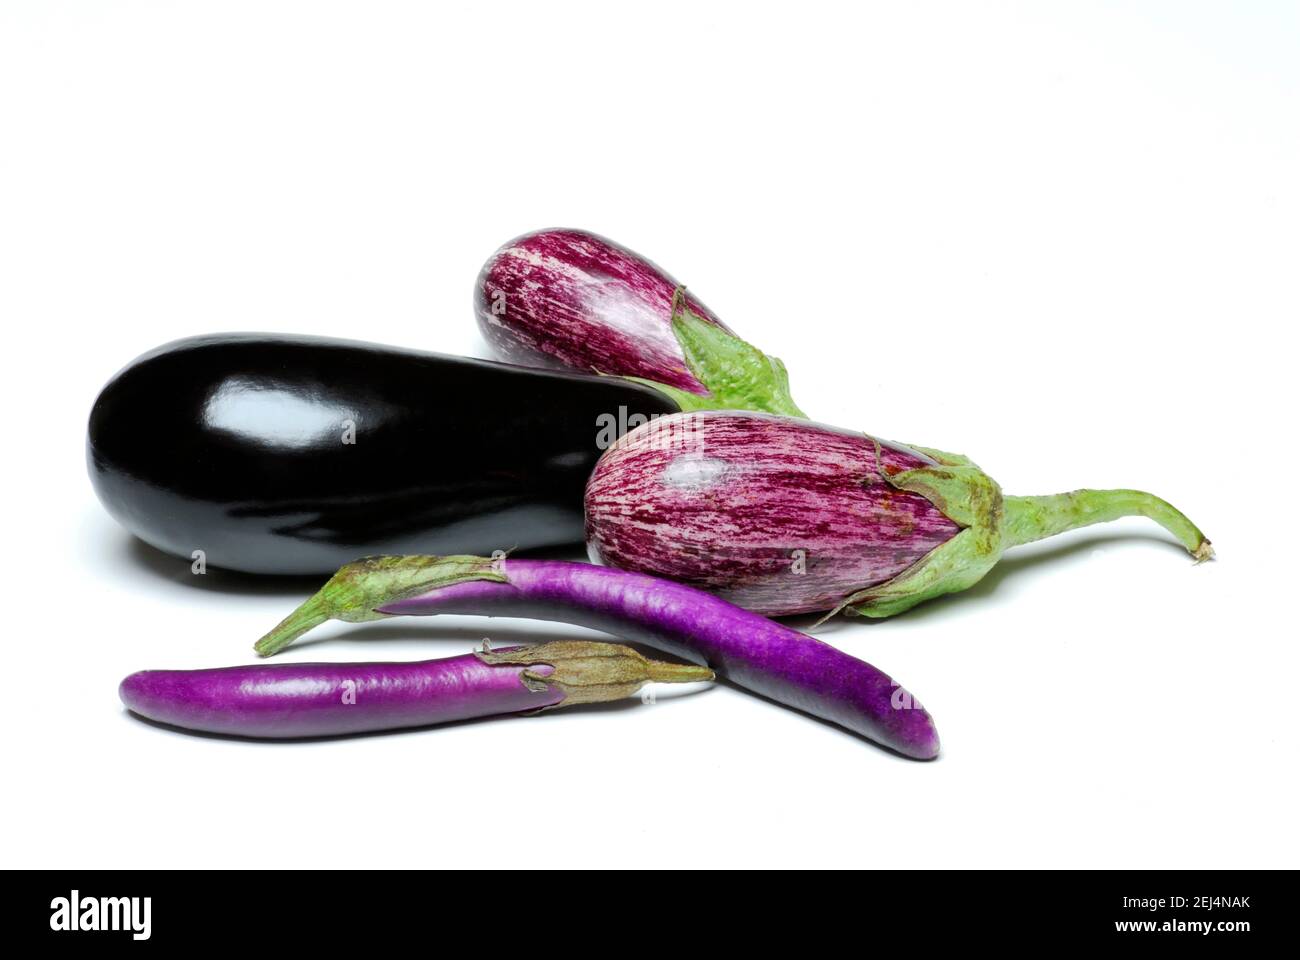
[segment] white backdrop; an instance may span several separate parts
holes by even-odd
[[[706,4],[8,3],[0,8],[0,314],[3,318],[5,638],[3,861],[19,867],[448,866],[459,865],[1296,866],[1295,406],[1294,391],[1300,250],[1300,26],[1292,4]],[[481,356],[469,296],[480,262],[514,234],[556,224],[596,230],[652,257],[686,283],[741,335],[787,361],[797,402],[818,419],[973,455],[1011,493],[1049,493],[1084,485],[1150,488],[1184,508],[1212,537],[1220,559],[1197,568],[1154,524],[1129,520],[1017,551],[973,591],[883,624],[831,623],[819,635],[897,675],[935,714],[945,747],[938,762],[917,764],[726,686],[630,709],[583,711],[328,743],[254,744],[171,733],[131,719],[116,700],[116,682],[133,669],[249,663],[251,642],[301,599],[301,590],[206,581],[134,544],[95,502],[82,461],[86,414],[104,380],[143,350],[185,334],[247,329],[347,336]],[[292,659],[412,659],[464,652],[482,635],[498,641],[582,631],[513,621],[450,618],[324,629]]]

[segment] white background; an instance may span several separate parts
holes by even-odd
[[[1190,867],[1297,866],[1295,323],[1300,319],[1300,85],[1295,4],[678,4],[6,4],[0,10],[0,314],[3,324],[4,549],[3,862],[16,867],[723,865]],[[181,335],[247,329],[336,335],[482,355],[469,298],[480,262],[514,234],[556,224],[594,229],[658,260],[746,338],[787,361],[797,402],[818,419],[973,455],[1011,493],[1047,493],[1085,485],[1147,487],[1181,505],[1214,539],[1220,559],[1197,568],[1154,524],[1129,520],[1016,551],[975,590],[883,624],[832,623],[820,635],[898,676],[936,715],[945,749],[936,763],[914,763],[727,686],[657,703],[324,743],[260,744],[187,736],[144,725],[121,710],[115,685],[130,670],[250,663],[250,643],[303,597],[301,589],[204,578],[133,543],[96,503],[82,461],[85,419],[100,385],[136,354]],[[326,628],[287,658],[414,659],[463,652],[483,634],[500,641],[581,630],[519,622],[448,618]]]

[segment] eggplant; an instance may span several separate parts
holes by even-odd
[[[94,489],[109,513],[131,533],[160,550],[217,568],[256,574],[328,574],[358,556],[380,553],[455,553],[551,547],[583,540],[583,489],[601,450],[629,427],[678,408],[661,392],[625,380],[518,366],[335,339],[251,333],[202,336],[169,343],[139,357],[111,379],[98,396],[88,420],[87,463]]]
[[[934,722],[919,700],[881,670],[824,642],[687,585],[586,563],[512,558],[407,556],[367,558],[344,566],[324,586],[253,645],[259,656],[272,656],[327,620],[361,623],[397,616],[474,615],[529,618],[577,625],[641,643],[709,668],[743,689],[840,726],[911,758],[925,760],[938,756],[940,745]],[[241,695],[241,711],[250,698]]]
[[[651,660],[621,644],[576,640],[490,650],[485,642],[482,650],[460,656],[410,663],[313,663],[267,664],[195,670],[147,670],[131,674],[119,685],[120,700],[136,715],[187,730],[270,739],[329,736],[414,727],[498,715],[532,715],[545,710],[589,703],[613,702],[636,694],[647,682],[676,683],[712,681],[714,672],[706,667]]]
[[[771,616],[830,611],[879,618],[898,614],[924,601],[973,586],[998,562],[1005,550],[1085,526],[1131,516],[1148,517],[1167,529],[1198,563],[1214,557],[1212,544],[1192,521],[1166,501],[1145,491],[1084,489],[1046,496],[1011,496],[966,456],[878,439],[865,434],[793,418],[730,410],[687,413],[661,418],[633,430],[606,451],[594,471],[586,492],[588,551],[592,561],[700,587],[749,610]]]
[[[475,311],[482,334],[497,356],[510,361],[626,377],[652,386],[671,397],[681,410],[742,409],[803,416],[790,395],[787,372],[780,359],[767,355],[735,334],[695,296],[650,260],[604,237],[578,229],[549,229],[521,235],[498,249],[482,267],[475,289]]]

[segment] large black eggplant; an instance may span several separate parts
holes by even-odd
[[[582,542],[584,486],[611,432],[678,408],[662,393],[627,381],[412,351],[342,340],[262,334],[223,334],[180,340],[144,354],[112,378],[97,398],[89,419],[87,460],[95,490],[108,511],[132,533],[163,551],[190,559],[200,549],[209,566],[261,574],[324,574],[359,556],[380,553],[475,553]]]

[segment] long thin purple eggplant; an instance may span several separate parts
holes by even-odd
[[[563,561],[412,556],[368,558],[345,566],[317,593],[256,644],[258,654],[272,655],[318,624],[330,619],[360,622],[398,615],[475,614],[532,618],[578,624],[659,648],[682,658],[707,665],[737,685],[843,727],[915,759],[931,759],[939,753],[939,739],[932,720],[923,707],[884,673],[828,644],[688,586],[616,569]]]
[[[1136,490],[1081,490],[1049,497],[1005,497],[997,484],[965,457],[920,447],[910,447],[803,420],[742,411],[709,411],[665,416],[633,430],[604,453],[587,485],[585,505],[588,548],[594,561],[698,586],[753,611],[773,615],[842,610],[874,617],[890,616],[925,600],[972,586],[997,562],[1005,549],[1087,525],[1134,515],[1148,516],[1168,529],[1199,562],[1214,555],[1208,539],[1188,518],[1159,497]]]
[[[749,409],[803,416],[790,398],[787,374],[781,362],[740,339],[702,303],[653,262],[599,235],[575,229],[548,229],[520,236],[497,250],[482,268],[475,289],[475,310],[481,330],[493,350],[504,359],[532,365],[557,366],[638,380],[666,393],[684,410],[724,408]]]
[[[616,700],[633,695],[647,682],[711,681],[713,673],[705,667],[652,661],[626,646],[601,642],[558,641],[530,647],[513,647],[421,662],[264,664],[200,670],[155,670],[133,673],[120,684],[120,697],[129,710],[149,719],[192,730],[262,738],[285,738],[338,735],[427,725],[504,714],[516,714],[578,704]]]

